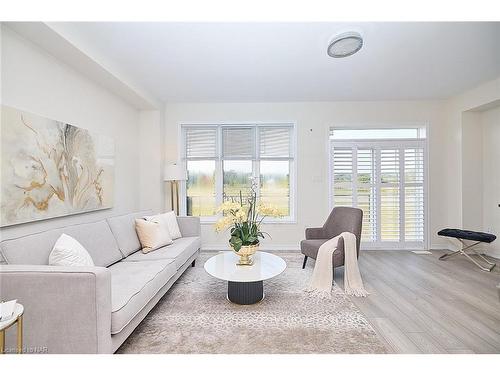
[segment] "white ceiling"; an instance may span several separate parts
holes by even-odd
[[[228,23],[49,23],[52,28],[101,63],[163,101],[172,102],[308,101],[433,99],[450,97],[483,82],[500,76],[500,23]],[[352,29],[362,31],[365,43],[361,51],[355,55],[344,59],[331,59],[326,53],[328,42],[336,33]]]

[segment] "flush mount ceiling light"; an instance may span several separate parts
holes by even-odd
[[[334,58],[342,58],[350,56],[356,53],[362,48],[363,44],[363,39],[360,33],[352,31],[337,35],[330,43],[327,50],[328,55]]]

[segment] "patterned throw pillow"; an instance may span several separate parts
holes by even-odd
[[[49,256],[49,265],[60,266],[94,266],[94,263],[89,253],[77,240],[70,236],[63,233],[56,242]]]
[[[146,216],[145,219],[150,221],[154,221],[160,223],[163,227],[167,229],[170,235],[172,240],[174,240],[182,237],[175,213],[172,211],[169,212],[152,216]]]

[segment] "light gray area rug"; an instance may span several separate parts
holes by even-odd
[[[387,349],[361,312],[338,287],[334,286],[331,300],[321,300],[302,292],[312,273],[312,268],[301,269],[302,256],[296,253],[276,253],[287,262],[287,269],[280,276],[264,282],[265,299],[254,305],[242,306],[231,303],[226,299],[227,283],[212,277],[205,272],[203,264],[213,253],[202,253],[195,266],[187,270],[120,348],[117,353],[175,353],[179,354],[196,353],[255,353],[269,354],[276,353],[388,353]]]

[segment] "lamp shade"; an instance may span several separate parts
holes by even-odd
[[[165,167],[164,174],[164,181],[178,181],[187,180],[187,175],[186,171],[183,167],[183,166],[175,164],[170,164]]]

